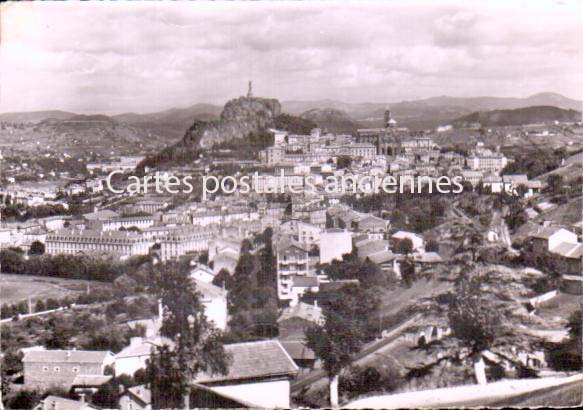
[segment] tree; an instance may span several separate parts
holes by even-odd
[[[352,158],[350,156],[340,155],[337,159],[337,168],[340,169],[348,168],[350,167],[352,162]]]
[[[569,333],[569,337],[561,342],[549,345],[549,364],[551,368],[560,371],[579,371],[583,368],[582,355],[582,321],[583,323],[582,311],[579,309],[571,314],[568,319],[567,325],[567,329]]]
[[[45,246],[42,242],[38,241],[34,241],[33,243],[32,241],[29,251],[29,255],[41,255],[45,253]]]
[[[340,296],[330,302],[325,311],[325,321],[323,325],[313,326],[306,331],[306,345],[315,352],[316,356],[321,360],[330,382],[330,402],[332,407],[338,407],[338,381],[340,372],[350,364],[352,356],[360,350],[366,339],[366,330],[367,324],[366,319],[373,315],[378,306],[378,300],[374,295],[365,292],[357,286],[350,285],[342,288]]]
[[[564,184],[564,180],[562,175],[557,174],[553,174],[549,176],[547,181],[548,185],[548,191],[554,194],[559,193],[560,193],[562,189]]]
[[[401,276],[403,282],[407,287],[411,286],[415,279],[415,264],[413,260],[409,257],[407,257],[399,264]]]
[[[395,251],[400,254],[403,254],[407,255],[413,252],[414,246],[413,247],[413,243],[410,238],[405,238],[397,241],[395,245]]]
[[[449,303],[448,310],[448,317],[453,336],[460,340],[470,352],[469,356],[475,360],[476,377],[478,381],[485,380],[483,365],[482,352],[492,346],[499,332],[501,322],[498,310],[493,308],[489,302],[483,295],[481,278],[477,276],[469,277],[462,276],[456,283],[455,292]]]
[[[478,252],[479,248],[483,245],[484,241],[483,235],[478,231],[472,228],[468,233],[464,241],[464,247],[469,250],[472,256],[472,262],[476,262]]]
[[[221,332],[208,322],[204,312],[204,306],[201,301],[201,295],[197,292],[194,282],[189,279],[187,271],[178,269],[171,263],[157,276],[156,287],[164,308],[162,325],[160,331],[161,335],[170,339],[173,344],[156,347],[147,365],[147,377],[152,393],[152,403],[154,408],[176,408],[180,406],[190,409],[190,401],[191,383],[197,375],[204,372],[226,374],[228,366],[228,358],[221,341]]]

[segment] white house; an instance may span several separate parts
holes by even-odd
[[[547,227],[544,227],[537,232],[532,235],[533,239],[541,243],[540,250],[546,243],[546,250],[551,251],[559,245],[563,243],[577,244],[577,239],[578,239],[576,234],[564,228],[556,226],[551,226]]]
[[[127,346],[115,355],[114,362],[115,375],[118,377],[123,374],[133,376],[137,370],[146,368],[146,361],[150,357],[152,348],[157,344],[161,343],[161,338],[151,339],[147,339],[139,337],[133,337],[129,340],[131,345]]]
[[[228,316],[227,311],[227,291],[222,288],[206,282],[205,281],[195,280],[196,289],[202,296],[201,300],[205,308],[205,314],[208,320],[214,323],[214,324],[218,329],[225,330],[227,325]]]
[[[413,246],[414,252],[423,251],[424,247],[424,241],[423,237],[417,234],[410,232],[403,231],[399,231],[392,235],[392,239],[399,241],[399,240],[408,239],[412,242]]]
[[[299,369],[277,339],[262,341],[250,342],[225,345],[225,351],[232,358],[227,375],[200,375],[195,382],[206,386],[219,393],[227,395],[232,398],[256,404],[260,407],[271,408],[290,408],[290,386],[292,378],[296,375]]]
[[[226,353],[230,358],[227,375],[216,375],[202,374],[195,378],[194,383],[204,386],[221,395],[236,401],[251,403],[261,408],[290,408],[290,399],[291,381],[299,370],[279,341],[275,340],[259,341],[224,345]],[[142,392],[142,400],[137,401],[143,405],[136,408],[146,409],[150,398],[149,392]],[[143,352],[145,358],[149,357],[151,351]],[[123,403],[121,408],[129,410],[129,406]],[[116,375],[122,374],[121,368],[119,374],[116,360]],[[130,368],[124,367],[122,368],[135,372],[135,367]],[[140,367],[145,369],[145,363]],[[144,363],[145,359],[140,359]]]
[[[207,266],[203,264],[197,264],[190,272],[190,278],[194,280],[208,283],[212,283],[215,275],[212,269]]]

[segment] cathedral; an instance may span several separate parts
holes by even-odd
[[[398,155],[401,151],[401,140],[396,128],[397,124],[394,118],[392,118],[390,109],[386,109],[384,115],[384,128],[379,128],[357,129],[357,141],[370,143],[376,146],[378,155],[386,155],[393,156]]]

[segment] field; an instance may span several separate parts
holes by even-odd
[[[30,297],[34,301],[40,299],[44,299],[51,298],[58,299],[70,296],[75,296],[87,289],[87,286],[94,287],[110,287],[110,285],[98,282],[79,280],[74,280],[26,275],[0,274],[0,300],[2,304],[10,304],[26,300]]]

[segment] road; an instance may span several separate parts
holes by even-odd
[[[504,220],[503,216],[508,210],[505,205],[501,214],[499,211],[495,210],[492,217],[492,222],[491,229],[495,230],[499,235],[499,240],[507,247],[508,251],[516,255],[520,254],[516,249],[512,248],[512,242],[508,227]]]
[[[421,316],[421,314],[417,314],[401,323],[395,326],[380,340],[375,341],[366,346],[358,353],[354,356],[352,364],[355,365],[363,365],[372,359],[376,359],[376,354],[381,352],[385,347],[397,339],[403,331],[416,322]],[[291,387],[291,394],[298,392],[305,387],[309,386],[313,386],[318,383],[323,382],[327,383],[328,377],[324,370],[319,369],[309,373],[292,382]]]

